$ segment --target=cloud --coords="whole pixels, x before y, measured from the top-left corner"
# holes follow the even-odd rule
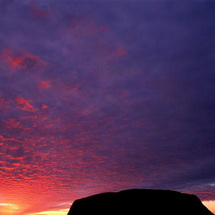
[[[16,129],[23,128],[23,126],[22,126],[20,121],[17,121],[17,120],[13,118],[9,118],[9,119],[4,120],[3,125],[4,123],[5,128],[9,130],[12,129]]]
[[[29,8],[32,13],[36,18],[40,19],[44,17],[46,15],[50,13],[50,9],[46,8],[48,9],[40,9],[36,4],[33,4],[29,5]]]
[[[19,205],[22,212],[33,213],[44,211],[54,211],[59,203],[71,201],[81,197],[99,192],[112,191],[129,188],[170,188],[198,194],[203,199],[214,199],[214,176],[213,172],[214,156],[214,75],[213,68],[214,14],[213,3],[193,2],[172,3],[144,1],[132,2],[97,2],[85,3],[48,0],[50,1],[38,1],[7,4],[1,14],[0,24],[1,28],[0,37],[2,44],[0,48],[0,91],[1,131],[0,135],[1,191],[4,195],[4,202]]]
[[[18,212],[19,209],[17,205],[6,203],[0,203],[0,212],[3,214],[7,215],[12,214]]]
[[[44,104],[42,105],[42,109],[48,109],[48,106]]]
[[[45,89],[49,89],[51,86],[51,82],[49,81],[40,81],[38,85],[39,85],[40,88]]]
[[[13,54],[11,48],[9,47],[10,48],[6,48],[1,52],[0,57],[0,61],[8,65],[10,68],[12,72],[19,71],[23,71],[27,72],[32,71],[36,71],[42,69],[47,66],[47,63],[43,61],[38,57],[30,54],[25,53],[21,51],[17,54]]]
[[[3,141],[14,141],[16,139],[14,138],[9,138],[5,137],[2,135],[0,135],[0,139]]]
[[[28,111],[32,112],[33,110],[33,112],[37,110],[34,106],[30,104],[31,101],[24,98],[20,96],[17,96],[15,102],[16,100],[16,104],[19,106],[17,107],[24,111]]]
[[[0,98],[0,109],[5,112],[8,106],[8,103],[5,98]]]

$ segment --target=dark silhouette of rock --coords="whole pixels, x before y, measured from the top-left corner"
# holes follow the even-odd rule
[[[76,200],[71,207],[67,215],[122,215],[126,214],[133,215],[178,215],[213,215],[201,202],[197,196],[178,192],[174,191],[162,190],[136,189],[131,190],[126,190],[114,193],[115,192],[104,193],[98,194],[84,198]]]

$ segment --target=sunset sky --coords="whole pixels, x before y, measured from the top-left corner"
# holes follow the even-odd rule
[[[134,188],[170,189],[195,194],[215,213],[215,51],[215,0],[171,0],[167,1],[151,0],[113,0],[87,1],[59,0],[0,0],[0,175],[0,214],[7,215],[66,215],[69,208],[75,199],[102,192]]]

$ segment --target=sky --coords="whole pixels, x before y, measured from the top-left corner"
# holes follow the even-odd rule
[[[4,215],[65,215],[74,200],[97,193],[135,188],[168,189],[195,194],[215,213],[215,93],[215,63],[215,4],[214,0],[179,1],[139,0],[115,0],[86,1],[60,0],[0,0],[0,7],[0,185],[0,213]]]

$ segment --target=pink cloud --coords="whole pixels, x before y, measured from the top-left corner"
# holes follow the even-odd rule
[[[89,20],[87,18],[83,17],[84,18],[77,19],[72,22],[70,26],[70,30],[71,30],[73,36],[76,36],[88,38],[100,39],[103,37],[101,33],[102,33],[110,29],[110,26],[99,25],[93,24],[95,23],[89,22]]]
[[[35,17],[39,19],[42,18],[46,15],[50,13],[50,9],[43,10],[39,8],[34,4],[33,3],[30,7],[30,10]]]
[[[48,109],[48,106],[44,104],[42,105],[42,109],[45,109],[43,110]]]
[[[118,57],[120,57],[126,54],[127,53],[125,49],[122,47],[121,47],[116,51],[118,52],[116,52]]]
[[[26,111],[33,112],[37,110],[34,106],[30,104],[31,101],[24,98],[20,96],[17,96],[16,99],[16,103],[21,110]]]
[[[9,138],[2,136],[4,135],[0,135],[0,140],[3,141],[12,141],[16,140],[16,139],[12,137],[13,138]]]
[[[48,89],[52,87],[51,82],[52,81],[40,81],[38,85],[41,89]]]
[[[4,123],[5,128],[7,129],[11,129],[22,128],[21,123],[21,122],[16,119],[12,118],[8,118],[10,119],[7,119],[3,121]]]
[[[41,60],[40,57],[27,53],[26,53],[23,51],[22,50],[19,54],[15,54],[13,53],[11,48],[9,47],[7,48],[5,48],[0,54],[0,61],[9,66],[12,72],[19,71],[19,70],[27,72],[29,71],[33,71],[40,70],[44,68],[48,65],[45,61]]]
[[[8,106],[9,108],[9,102],[5,100],[7,99],[4,98],[0,98],[0,110],[4,113],[8,112],[7,111]]]

